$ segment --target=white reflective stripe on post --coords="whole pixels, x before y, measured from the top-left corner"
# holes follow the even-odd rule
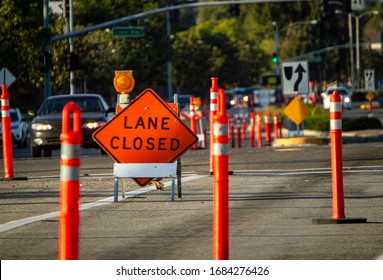
[[[8,117],[10,117],[10,111],[8,110],[2,110],[2,114],[1,114],[3,118]]]
[[[217,92],[210,92],[210,109],[212,112],[216,112],[217,110]]]
[[[190,117],[195,116],[195,109],[193,104],[189,105],[189,107]]]
[[[62,161],[60,168],[60,180],[65,181],[78,181],[79,179],[79,172],[80,174],[79,168],[81,145],[77,144],[73,144],[63,143],[61,145],[61,160],[65,162],[63,163]]]
[[[342,107],[340,102],[330,102],[330,112],[340,112],[342,111]]]
[[[78,166],[61,166],[60,169],[60,180],[63,181],[79,181],[79,177],[80,171]]]
[[[227,155],[228,155],[228,144],[216,143],[214,143],[214,156]]]
[[[340,119],[331,119],[330,122],[330,130],[341,130],[342,128],[342,120]]]
[[[61,158],[64,159],[76,159],[80,158],[81,148],[81,146],[77,144],[72,144],[62,143],[61,146]]]
[[[228,135],[228,124],[224,124],[214,123],[213,128],[214,134],[212,135],[217,136],[223,136]]]
[[[217,92],[210,92],[210,100],[212,101],[213,100],[217,100]]]
[[[9,99],[1,99],[1,106],[9,106]]]

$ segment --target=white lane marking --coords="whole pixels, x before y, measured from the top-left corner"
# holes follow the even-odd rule
[[[36,216],[17,220],[11,221],[0,225],[0,233],[4,232],[35,222],[48,219],[59,217],[60,212],[58,211],[53,212]],[[79,207],[80,211],[84,211],[94,207],[114,203],[114,196],[103,199],[99,200],[95,202],[89,203],[84,204]],[[137,196],[157,189],[153,186],[149,187],[145,187],[137,190],[131,191],[126,192],[125,197],[129,198]],[[187,182],[196,180],[208,177],[208,175],[194,175],[185,177],[180,180],[183,182]],[[169,181],[164,184],[164,188],[171,187],[171,181]],[[122,195],[119,195],[119,201],[122,197]]]
[[[319,174],[327,174],[332,172],[331,166],[327,168],[314,168],[292,169],[275,169],[253,170],[233,170],[234,175],[239,174],[254,174],[258,175],[279,176],[296,175]],[[383,172],[383,166],[357,166],[353,167],[343,167],[343,173],[374,173]]]

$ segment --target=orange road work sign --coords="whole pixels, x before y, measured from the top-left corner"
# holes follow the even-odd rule
[[[189,128],[177,115],[175,111],[169,106],[151,89],[146,89],[112,119],[93,133],[93,138],[110,157],[119,163],[169,163],[175,161],[198,141],[198,138]],[[142,187],[152,180],[152,178],[139,178],[134,180]]]

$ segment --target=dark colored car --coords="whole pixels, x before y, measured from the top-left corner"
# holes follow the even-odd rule
[[[31,129],[30,133],[31,139],[31,154],[32,158],[37,157],[50,157],[52,154],[52,150],[60,148],[60,135],[62,132],[62,111],[64,107],[68,102],[72,101],[78,104],[81,110],[81,114],[83,141],[82,147],[89,148],[100,148],[98,144],[92,139],[92,133],[96,130],[110,119],[114,113],[114,109],[109,107],[109,106],[102,96],[97,94],[76,94],[72,95],[61,95],[48,97],[43,103],[37,112],[31,124]]]

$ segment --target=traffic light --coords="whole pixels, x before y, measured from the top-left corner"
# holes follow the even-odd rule
[[[272,61],[274,64],[278,63],[278,56],[276,52],[274,52],[272,57]]]
[[[343,0],[343,3],[344,9],[346,13],[350,13],[351,11],[351,0]]]
[[[79,68],[79,56],[73,52],[68,52],[66,58],[66,64],[67,68],[71,71],[78,70]]]
[[[328,11],[329,7],[329,5],[328,0],[321,0],[321,2],[320,7],[321,11],[325,12]]]
[[[240,14],[240,6],[237,4],[233,4],[229,6],[229,10],[230,16],[234,17],[238,17]]]
[[[66,65],[68,69],[72,70],[73,62],[72,63],[73,59],[73,54],[72,52],[68,52],[66,55]]]

